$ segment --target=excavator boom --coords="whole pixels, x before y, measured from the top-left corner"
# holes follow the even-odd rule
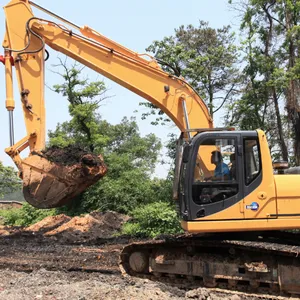
[[[15,106],[13,98],[12,77],[12,65],[16,70],[27,133],[27,136],[16,143],[12,142],[10,147],[5,150],[12,158],[19,169],[23,182],[23,191],[26,200],[36,207],[43,208],[57,207],[66,203],[89,186],[99,180],[106,172],[106,167],[101,158],[92,166],[84,164],[85,158],[81,159],[75,166],[64,166],[48,161],[41,152],[45,147],[45,108],[44,101],[45,49],[46,45],[57,51],[63,53],[116,82],[159,107],[171,118],[181,131],[195,127],[212,128],[213,124],[206,106],[202,100],[189,84],[182,79],[164,72],[153,58],[149,60],[103,36],[87,26],[80,27],[50,12],[30,1],[13,0],[4,7],[6,19],[6,33],[3,43],[5,54],[4,61],[6,69],[6,84],[7,96],[6,105],[11,117]],[[64,22],[64,25],[33,16],[31,5],[36,7]],[[30,156],[22,160],[19,153],[28,147],[30,150]],[[10,134],[13,141],[13,133],[11,129]],[[71,26],[75,31],[65,26]]]

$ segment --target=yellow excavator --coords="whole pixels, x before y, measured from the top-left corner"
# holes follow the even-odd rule
[[[163,71],[159,62],[152,57],[138,54],[109,39],[87,26],[80,27],[29,0],[12,0],[4,8],[6,19],[6,32],[3,43],[4,55],[0,59],[5,64],[6,92],[6,107],[9,113],[10,125],[10,146],[5,150],[15,163],[22,179],[25,199],[34,206],[40,208],[56,207],[64,204],[102,177],[107,170],[101,158],[86,154],[76,164],[67,166],[48,160],[43,153],[45,146],[44,67],[47,56],[46,45],[74,59],[146,99],[164,111],[178,127],[181,133],[177,146],[176,165],[173,196],[177,204],[182,226],[188,234],[149,242],[134,243],[125,247],[121,255],[121,267],[127,274],[187,284],[202,284],[213,287],[222,286],[235,289],[242,286],[256,291],[260,289],[276,293],[300,294],[300,260],[298,256],[300,245],[295,234],[281,230],[300,229],[300,190],[298,185],[300,181],[299,168],[288,171],[284,161],[273,165],[266,136],[263,131],[236,131],[229,128],[215,128],[205,103],[197,93],[184,79]],[[16,72],[27,133],[23,139],[15,143],[13,133],[13,113],[14,107],[12,74],[13,66]],[[32,6],[58,20],[55,22],[33,16]],[[28,147],[30,152],[29,156],[23,160],[19,154]]]

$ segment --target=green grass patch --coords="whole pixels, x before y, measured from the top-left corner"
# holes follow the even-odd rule
[[[27,203],[26,203],[20,208],[14,208],[10,209],[0,210],[0,216],[2,220],[3,221],[1,221],[3,225],[15,226],[28,226],[37,222],[38,222],[48,216],[52,216],[57,214],[55,209],[38,209],[33,207]]]
[[[133,219],[123,225],[122,233],[138,237],[149,237],[153,238],[161,234],[174,234],[182,232],[179,219],[176,211],[174,206],[168,203],[164,202],[156,202],[134,209],[132,212]]]

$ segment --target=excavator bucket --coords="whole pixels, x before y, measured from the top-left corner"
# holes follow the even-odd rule
[[[55,208],[66,204],[72,200],[77,195],[81,193],[91,185],[95,183],[106,174],[107,170],[106,166],[103,161],[102,157],[91,154],[85,154],[81,155],[79,160],[70,164],[63,162],[59,163],[51,161],[44,155],[34,153],[22,161],[23,171],[22,170],[23,188],[23,193],[26,201],[33,206],[37,208]]]

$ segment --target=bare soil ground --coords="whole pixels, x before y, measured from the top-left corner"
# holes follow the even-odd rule
[[[75,299],[79,300],[96,299],[151,299],[155,300],[174,299],[206,299],[210,300],[225,299],[237,300],[242,299],[259,299],[254,295],[249,295],[222,290],[200,288],[191,290],[185,289],[180,289],[175,286],[154,282],[149,280],[130,277],[123,277],[120,273],[118,265],[120,252],[124,245],[133,241],[126,237],[114,237],[115,234],[129,217],[111,212],[103,214],[95,212],[83,217],[70,218],[64,215],[49,217],[36,224],[27,228],[7,227],[0,227],[0,299],[7,300],[30,299]]]

